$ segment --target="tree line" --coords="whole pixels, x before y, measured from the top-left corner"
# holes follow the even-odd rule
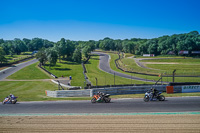
[[[169,36],[163,36],[158,38],[148,39],[133,38],[129,40],[127,39],[123,40],[117,39],[119,40],[115,40],[108,38],[104,38],[103,40],[99,40],[98,44],[97,48],[98,47],[104,50],[109,50],[120,51],[137,55],[150,54],[161,55],[165,55],[169,53],[171,51],[173,51],[175,55],[178,55],[178,52],[182,50],[191,51],[200,51],[200,35],[197,31],[193,31],[188,33],[182,34],[176,34]]]
[[[108,37],[98,41],[91,40],[87,41],[76,41],[66,40],[65,38],[61,38],[59,41],[55,42],[50,41],[46,39],[37,38],[29,39],[25,38],[21,40],[21,39],[16,38],[13,40],[6,40],[0,39],[0,63],[6,62],[5,55],[10,55],[19,54],[22,52],[30,51],[39,50],[37,57],[39,60],[39,55],[45,59],[40,63],[44,64],[48,60],[53,66],[57,60],[61,61],[61,59],[72,60],[80,63],[82,59],[88,57],[91,51],[98,49],[109,51],[109,50],[122,52],[135,54],[136,55],[151,54],[160,55],[164,55],[169,53],[169,51],[173,51],[176,56],[180,50],[195,51],[200,51],[200,35],[197,31],[193,31],[188,33],[182,34],[176,34],[169,36],[164,36],[156,38],[150,39],[143,39],[139,38],[125,39],[124,40],[118,39],[112,39]]]

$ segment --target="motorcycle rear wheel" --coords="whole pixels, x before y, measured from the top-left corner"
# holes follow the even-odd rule
[[[105,98],[105,102],[108,103],[111,101],[111,98]]]
[[[165,101],[165,97],[162,95],[160,95],[159,100],[160,101]]]
[[[94,98],[92,98],[91,101],[91,103],[96,103],[96,99]]]

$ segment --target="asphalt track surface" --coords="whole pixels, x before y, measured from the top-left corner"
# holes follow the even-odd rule
[[[166,98],[166,101],[156,101],[144,102],[142,98],[128,99],[112,99],[111,103],[94,103],[92,104],[89,100],[85,101],[56,101],[34,102],[19,102],[15,104],[0,104],[0,115],[3,114],[22,114],[24,113],[29,114],[40,113],[44,114],[53,113],[59,113],[63,114],[68,113],[79,113],[77,114],[86,113],[146,113],[167,112],[199,112],[200,110],[200,97],[174,97],[172,98]]]
[[[39,60],[36,59],[35,59],[25,62],[15,65],[12,66],[0,71],[0,80],[4,80],[5,79],[9,76],[23,68],[37,62]]]
[[[109,57],[109,55],[104,53],[98,52],[91,52],[94,54],[98,54],[100,57],[99,67],[101,70],[111,74],[125,78],[137,80],[147,82],[154,82],[156,81],[146,79],[140,78],[133,76],[125,74],[115,71],[110,68]]]

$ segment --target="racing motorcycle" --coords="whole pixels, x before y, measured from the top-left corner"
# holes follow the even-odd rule
[[[95,94],[91,100],[91,103],[102,102],[109,103],[111,101],[110,94],[97,94],[96,96]]]
[[[144,99],[142,99],[146,102],[151,101],[155,101],[159,100],[160,101],[164,101],[165,100],[165,96],[161,95],[162,93],[163,92],[158,92],[153,98],[153,93],[151,91],[147,91],[145,94]]]
[[[2,103],[3,104],[16,104],[17,100],[18,97],[14,97],[10,99],[7,97],[6,97]]]

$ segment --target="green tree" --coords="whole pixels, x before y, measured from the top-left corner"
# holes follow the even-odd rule
[[[85,46],[82,50],[83,55],[87,58],[89,57],[89,53],[91,53],[91,47],[89,46]]]
[[[38,50],[43,47],[43,42],[44,44],[43,39],[39,38],[33,38],[30,43],[29,51],[30,50],[31,51]]]
[[[36,55],[36,57],[42,65],[46,65],[44,64],[48,61],[47,58],[46,52],[44,47],[40,49]]]
[[[2,47],[0,47],[0,63],[7,62],[7,59],[5,57],[5,53]]]
[[[50,48],[46,49],[46,51],[47,59],[50,65],[48,66],[50,67],[56,65],[56,64],[58,57],[57,50],[56,52],[55,48]]]
[[[30,44],[31,40],[26,38],[23,38],[23,41],[26,46],[28,50],[28,51],[32,51],[33,47],[30,47],[33,45]]]
[[[79,48],[77,48],[74,52],[72,57],[73,61],[78,62],[80,63],[82,58],[81,49]]]

